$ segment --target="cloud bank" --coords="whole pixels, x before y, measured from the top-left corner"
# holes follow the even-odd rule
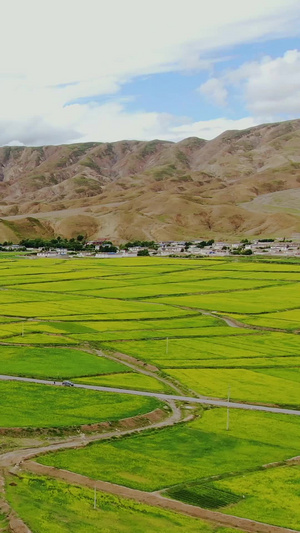
[[[226,106],[229,86],[239,87],[246,101],[249,115],[237,120],[223,118],[194,122],[191,118],[141,110],[128,111],[127,102],[120,97],[120,90],[127,83],[141,76],[172,72],[197,72],[201,70],[212,71],[214,65],[231,46],[296,34],[299,26],[298,0],[252,0],[251,4],[236,0],[212,0],[208,3],[201,0],[187,0],[183,3],[171,1],[113,0],[87,0],[82,4],[67,0],[47,2],[33,0],[17,1],[5,4],[5,19],[0,36],[0,144],[18,143],[34,145],[87,141],[113,141],[125,138],[149,139],[157,137],[164,139],[179,140],[186,136],[195,135],[209,139],[229,128],[248,127],[257,123],[263,114],[270,116],[278,111],[278,104],[284,101],[282,112],[293,114],[299,107],[299,65],[299,52],[292,50],[279,59],[265,58],[260,62],[249,63],[219,77],[212,76],[199,88],[199,97],[208,98],[219,106]],[[292,82],[298,91],[293,94],[289,87]]]

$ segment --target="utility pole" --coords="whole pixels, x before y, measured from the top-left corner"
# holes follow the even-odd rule
[[[167,337],[166,342],[166,354],[168,354],[169,343],[169,339]]]
[[[229,430],[230,420],[230,416],[229,405],[227,407],[227,423],[226,428],[227,432]],[[230,386],[228,386],[228,399],[227,397],[228,404],[230,401]]]
[[[97,507],[97,498],[96,485],[94,488],[94,509],[98,508]]]

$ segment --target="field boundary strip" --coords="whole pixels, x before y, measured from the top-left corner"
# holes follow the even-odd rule
[[[83,475],[49,466],[42,465],[33,461],[27,461],[22,464],[22,469],[38,475],[44,475],[57,478],[72,484],[79,484],[94,489],[95,487],[100,491],[135,500],[142,503],[170,510],[190,516],[207,520],[225,526],[229,526],[241,529],[250,533],[295,533],[296,530],[273,525],[221,513],[217,511],[213,511],[174,500],[161,496],[157,494],[130,488],[124,486],[98,480],[94,480]]]

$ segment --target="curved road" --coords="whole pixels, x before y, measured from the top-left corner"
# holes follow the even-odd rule
[[[229,402],[225,400],[220,400],[207,397],[200,398],[188,397],[189,396],[172,395],[159,393],[109,387],[98,386],[94,385],[74,384],[74,388],[93,390],[103,392],[107,392],[133,395],[150,397],[154,397],[164,401],[176,400],[188,403],[192,403],[210,405],[221,407],[268,412],[274,413],[300,416],[300,411],[296,410],[259,405],[234,402]],[[42,384],[56,386],[63,386],[61,382],[38,379],[4,375],[0,375],[0,380],[9,381],[17,381]]]

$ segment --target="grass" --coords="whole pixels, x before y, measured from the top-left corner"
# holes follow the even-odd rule
[[[75,345],[79,343],[74,339],[70,339],[61,335],[45,334],[41,334],[38,333],[34,334],[27,334],[15,336],[14,335],[4,338],[5,342],[13,344],[21,344],[42,345],[66,345],[73,344]]]
[[[183,338],[202,337],[219,336],[221,337],[225,335],[231,336],[238,335],[250,335],[252,331],[248,330],[237,329],[233,330],[225,326],[215,327],[210,327],[172,328],[172,324],[165,324],[167,329],[154,328],[152,329],[135,329],[126,331],[122,330],[110,331],[105,331],[93,334],[76,334],[70,337],[74,342],[89,340],[94,341],[106,341],[139,340],[157,338],[165,339],[168,337]]]
[[[41,463],[69,470],[98,479],[149,491],[165,488],[176,484],[222,474],[256,468],[266,463],[284,460],[299,453],[300,422],[298,418],[259,412],[231,411],[230,431],[226,431],[226,409],[214,409],[205,411],[202,418],[188,424],[146,433],[109,442],[95,443],[79,450],[71,450],[48,454],[38,459]],[[285,435],[289,435],[288,442]]]
[[[285,466],[247,474],[248,475],[239,476],[218,481],[214,484],[219,490],[232,491],[239,497],[239,501],[229,508],[222,508],[222,512],[273,524],[298,530],[300,529],[300,509],[299,505],[300,487],[300,468],[298,464],[293,466]],[[276,505],[275,502],[281,502]]]
[[[36,302],[11,303],[3,304],[1,313],[5,316],[31,318],[37,317],[60,316],[74,314],[83,316],[87,313],[89,314],[92,308],[93,314],[102,314],[107,312],[111,313],[115,311],[125,313],[133,311],[137,312],[142,311],[156,311],[161,309],[157,303],[131,302],[122,302],[115,300],[80,297],[73,294],[70,298],[62,298],[62,294],[57,294],[55,300],[51,297],[40,306],[38,297]]]
[[[9,531],[8,527],[9,527],[8,521],[6,517],[3,513],[0,512],[0,531],[4,533],[6,532],[8,533]]]
[[[189,328],[198,328],[219,326],[223,326],[223,322],[217,318],[205,316],[199,314],[195,315],[191,315],[182,318],[162,317],[157,320],[150,319],[151,317],[146,320],[131,319],[127,314],[127,320],[123,321],[119,320],[92,322],[83,323],[97,331],[118,330],[126,330],[149,329],[156,330],[160,329]]]
[[[294,331],[300,330],[300,309],[294,309],[290,311],[285,311],[273,313],[266,313],[259,315],[233,315],[237,320],[246,324],[257,326],[275,328]]]
[[[300,265],[298,260],[245,258],[199,259],[140,258],[118,260],[87,258],[64,260],[27,259],[1,255],[0,271],[1,314],[0,319],[1,373],[53,379],[70,379],[107,386],[165,392],[165,386],[153,378],[130,371],[126,366],[88,352],[89,345],[123,353],[154,365],[192,390],[207,395],[226,397],[230,384],[232,400],[299,406],[300,358],[300,331],[299,298]],[[298,514],[291,512],[297,497],[299,473],[297,469],[269,471],[251,472],[266,463],[283,460],[299,454],[300,418],[265,413],[230,411],[230,430],[226,432],[226,412],[223,408],[204,411],[202,418],[186,424],[92,445],[85,448],[44,456],[41,460],[98,478],[148,490],[167,488],[173,495],[193,504],[216,508],[251,518],[271,521],[272,515],[278,524],[299,529]],[[101,521],[87,510],[92,496],[89,491],[27,475],[16,486],[8,486],[16,508],[20,509],[33,531],[66,531],[132,531],[133,518],[136,531],[213,531],[210,526],[176,515],[176,520],[156,510],[141,510],[102,495]],[[0,425],[6,427],[59,428],[122,418],[150,411],[161,404],[154,399],[13,382],[0,382]],[[217,311],[221,315],[230,315],[251,328],[231,328],[217,316],[204,315],[198,310]],[[279,328],[278,332],[250,329],[254,327]],[[224,478],[212,483],[211,477],[216,475]],[[278,498],[286,510],[279,513]],[[245,498],[244,481],[249,491]]]
[[[249,313],[270,312],[280,310],[286,310],[291,308],[295,308],[299,306],[299,297],[300,285],[296,283],[291,283],[287,285],[279,284],[277,286],[243,291],[239,291],[223,294],[221,298],[219,294],[201,294],[189,296],[167,297],[160,298],[161,303],[184,306],[192,308],[196,308],[214,310],[225,313],[227,312],[232,313],[236,312],[243,313]]]
[[[271,403],[291,406],[296,407],[300,407],[300,368],[286,370],[286,369],[275,372],[268,369],[247,369],[243,368],[235,369],[211,369],[204,368],[200,369],[167,369],[166,372],[176,379],[181,381],[185,385],[202,395],[206,395],[211,397],[226,398],[228,393],[228,388],[230,385],[230,394],[232,401],[242,401],[264,403]]]
[[[287,356],[297,357],[300,349],[300,337],[292,334],[267,332],[258,332],[254,330],[224,327],[216,327],[212,328],[191,329],[188,336],[188,331],[176,330],[173,335],[181,338],[172,338],[172,331],[164,332],[160,330],[157,335],[161,340],[152,339],[121,342],[106,343],[104,339],[103,346],[118,350],[146,361],[165,369],[170,368],[223,367],[241,367],[245,364],[252,366],[259,365],[271,367],[276,366],[278,361],[286,361],[287,366],[297,366],[297,361],[292,364],[288,363]],[[170,337],[167,350],[165,337]],[[138,340],[138,334],[134,337]]]
[[[116,372],[130,372],[129,368],[119,363],[110,360],[104,357],[98,357],[90,353],[69,348],[63,348],[17,347],[1,346],[1,372],[2,374],[40,378],[63,379],[89,375],[108,374]]]
[[[187,293],[200,293],[226,291],[241,289],[250,289],[261,286],[272,284],[272,281],[235,280],[218,278],[220,279],[204,280],[190,282],[166,283],[144,285],[140,285],[135,282],[135,286],[126,287],[119,287],[112,289],[103,289],[100,291],[92,291],[92,294],[102,297],[128,299],[132,299],[175,294],[175,295],[179,295]]]
[[[121,388],[155,392],[173,393],[172,389],[163,383],[149,376],[138,373],[130,372],[128,373],[119,373],[107,375],[96,376],[76,379],[75,382],[92,385],[96,385]]]
[[[170,489],[164,493],[167,496],[181,501],[188,504],[215,510],[225,506],[237,503],[242,497],[228,490],[217,489],[212,483],[196,483],[194,484],[186,484],[182,486],[175,487]]]
[[[18,478],[7,475],[7,497],[12,506],[29,526],[32,533],[67,533],[74,531],[81,533],[127,533],[158,533],[165,531],[175,533],[240,533],[237,529],[224,528],[207,523],[200,520],[143,504],[97,491],[97,509],[93,510],[94,492],[90,489],[27,473],[22,473],[22,477]]]
[[[0,382],[1,407],[0,416],[0,427],[18,427],[22,428],[31,427],[39,427],[43,428],[50,427],[77,426],[84,424],[92,424],[107,420],[112,421],[150,412],[161,405],[156,399],[109,393],[103,393],[96,391],[43,385],[30,383]]]

